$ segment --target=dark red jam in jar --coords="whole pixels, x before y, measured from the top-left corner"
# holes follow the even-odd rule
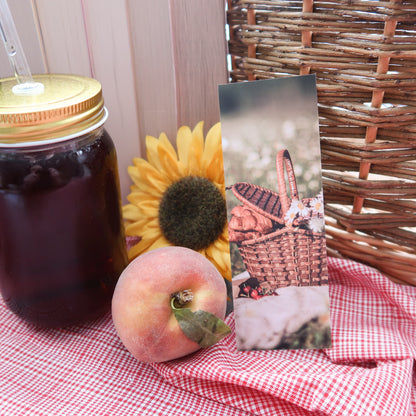
[[[117,161],[114,144],[103,126],[106,111],[102,104],[101,89],[97,82],[88,78],[63,76],[46,76],[39,81],[45,84],[46,97],[30,97],[31,104],[23,110],[44,112],[52,100],[54,109],[60,105],[65,109],[57,114],[48,113],[45,117],[55,117],[52,121],[48,119],[47,132],[42,122],[33,128],[19,125],[14,129],[7,125],[10,121],[4,115],[5,99],[0,97],[0,291],[5,302],[14,313],[30,323],[45,327],[61,327],[81,323],[98,317],[110,309],[112,294],[119,276],[127,264],[127,258],[121,209]],[[68,78],[73,84],[69,93],[71,104],[66,98],[51,100],[51,94],[60,97],[59,83]],[[72,102],[75,95],[81,103],[91,100],[83,107]],[[58,131],[71,116],[70,126]],[[15,125],[19,124],[15,117],[11,120]],[[18,103],[21,98],[14,98]],[[85,92],[89,87],[92,91]]]

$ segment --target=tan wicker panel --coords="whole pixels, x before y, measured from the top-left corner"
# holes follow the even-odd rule
[[[244,1],[230,0],[228,14],[230,32],[229,51],[232,57],[232,82],[307,74],[316,74],[319,107],[324,196],[325,196],[327,247],[330,255],[343,256],[372,265],[400,283],[416,285],[416,12],[416,1],[309,1]]]

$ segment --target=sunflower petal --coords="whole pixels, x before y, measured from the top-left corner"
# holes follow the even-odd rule
[[[130,175],[133,174],[134,178],[132,176],[133,182],[135,178],[138,180],[138,183],[134,182],[139,188],[143,179],[147,180],[149,175],[159,180],[163,180],[163,176],[158,169],[145,160],[140,158],[133,158],[133,166],[128,166],[128,171]]]
[[[201,165],[204,151],[203,123],[204,122],[199,122],[195,127],[192,133],[192,139],[189,150],[187,163],[188,165],[188,174],[198,176],[205,176],[201,169]]]
[[[134,184],[130,186],[130,189],[131,193],[136,192],[139,190],[138,186],[135,184]]]
[[[222,154],[217,157],[213,158],[210,162],[210,163],[203,167],[203,171],[205,172],[206,177],[216,184],[225,185],[224,170],[222,156]]]
[[[161,238],[162,236],[160,232],[160,229],[156,228],[149,228],[145,230],[142,226],[137,233],[131,233],[127,235],[139,237],[146,241],[155,240]]]
[[[220,149],[222,154],[222,145],[221,124],[217,123],[210,128],[206,136],[204,152],[204,163],[208,162],[213,159],[213,157],[217,154]]]
[[[229,246],[224,240],[218,239],[216,241],[207,248],[207,253],[213,258],[217,260],[217,262],[221,262],[226,261],[229,256]]]
[[[167,152],[171,155],[173,159],[178,160],[178,157],[175,149],[165,133],[161,133],[159,137],[159,141],[161,145],[163,145],[164,148],[166,152]]]
[[[149,194],[148,192],[144,192],[139,190],[140,191],[133,192],[128,195],[127,198],[130,203],[136,206],[140,204],[141,201],[146,200],[157,202],[160,201],[160,194]]]
[[[176,138],[178,154],[179,161],[185,165],[187,165],[189,156],[189,151],[191,146],[192,140],[192,132],[188,126],[183,126],[178,129],[177,135],[177,140]]]
[[[167,177],[169,177],[171,182],[178,180],[182,176],[181,173],[182,171],[178,162],[176,153],[172,154],[172,152],[166,147],[164,143],[160,142],[158,146],[158,155],[162,168],[166,173]]]
[[[171,245],[163,236],[155,240],[145,240],[143,239],[131,248],[128,252],[128,256],[129,260],[131,260],[140,255],[146,252],[153,250],[157,248],[163,247]]]
[[[202,155],[204,151],[204,139],[203,130],[204,122],[200,121],[195,127],[193,131],[192,130],[193,144],[196,152],[202,156]]]
[[[143,217],[131,224],[126,225],[125,230],[126,235],[131,236],[139,236],[143,238],[143,239],[156,238],[162,235],[159,227],[159,223],[157,218],[150,219]]]
[[[206,256],[217,268],[223,276],[229,280],[231,279],[231,270],[230,255],[228,249],[228,244],[227,249],[217,240],[216,242],[206,249]]]
[[[147,251],[148,247],[150,247],[153,242],[151,241],[141,239],[137,244],[136,244],[128,250],[128,257],[130,261],[132,260],[139,255]]]
[[[139,166],[128,166],[128,172],[131,178],[139,189],[154,195],[159,195],[165,191],[168,185],[166,178],[163,177],[160,172],[156,170],[153,166],[146,162],[147,163],[140,163]]]
[[[146,153],[148,162],[155,168],[159,171],[162,167],[162,166],[160,162],[158,151],[159,140],[156,138],[152,136],[146,136]]]
[[[171,246],[171,242],[170,244],[169,241],[165,239],[166,238],[162,236],[155,241],[154,241],[152,245],[148,247],[147,251],[153,250],[157,248],[168,246]]]
[[[146,217],[153,217],[158,215],[158,212],[160,204],[160,200],[158,199],[150,200],[152,199],[141,199],[137,204],[137,208],[141,210]]]
[[[122,212],[124,220],[129,221],[133,221],[137,220],[139,212],[136,206],[132,204],[127,204],[122,207]]]
[[[201,163],[201,168],[205,173],[207,178],[220,183],[224,183],[224,178],[223,155],[222,148],[221,131],[221,127],[220,123],[217,123],[208,131],[206,139],[204,152],[203,157]]]

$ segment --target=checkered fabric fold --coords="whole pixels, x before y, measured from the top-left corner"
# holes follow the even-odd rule
[[[118,338],[109,315],[91,324],[67,329],[41,330],[20,321],[0,301],[0,416],[31,415],[47,416],[120,415],[222,415],[272,415],[303,416],[372,415],[393,416],[416,415],[416,380],[414,366],[416,354],[416,288],[397,285],[375,270],[351,261],[329,258],[329,267],[333,347],[325,350],[236,351],[234,332],[214,346],[178,360],[150,365],[138,362],[125,349]],[[233,330],[234,322],[232,313],[226,320]]]

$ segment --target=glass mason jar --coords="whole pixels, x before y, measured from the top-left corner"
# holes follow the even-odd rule
[[[15,79],[0,79],[0,291],[9,309],[28,322],[45,327],[61,327],[81,323],[98,317],[110,309],[113,291],[120,274],[127,264],[127,258],[122,217],[117,161],[114,144],[103,126],[108,114],[103,104],[100,82],[90,78],[68,75],[41,75],[33,78],[44,85],[44,92],[36,95],[16,95],[12,90]]]

